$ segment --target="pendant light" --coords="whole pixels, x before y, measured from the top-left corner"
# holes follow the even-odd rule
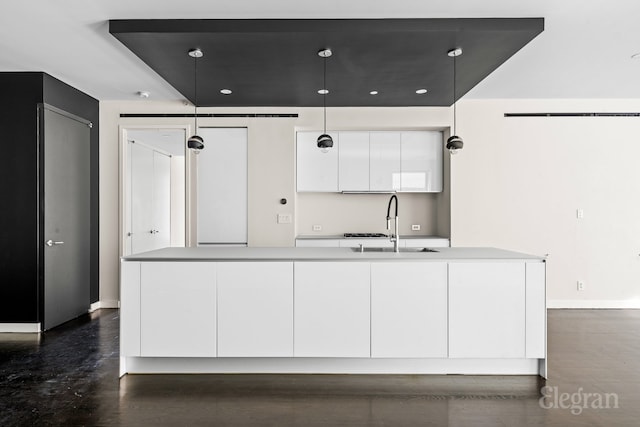
[[[194,111],[195,125],[194,134],[188,139],[187,144],[187,148],[194,150],[195,154],[199,154],[199,153],[204,147],[203,138],[197,134],[198,129],[197,118],[198,120],[197,109],[198,104],[197,95],[197,60],[203,56],[203,52],[198,48],[189,50],[188,55],[194,59],[194,95],[195,99],[194,106]]]
[[[323,134],[320,135],[317,140],[317,145],[323,153],[327,153],[332,146],[333,148],[333,140],[331,136],[327,134],[326,127],[326,97],[329,92],[326,85],[326,63],[327,59],[332,55],[332,51],[328,48],[318,51],[318,55],[323,59],[323,88],[317,92],[323,96],[324,130]]]
[[[447,139],[446,147],[450,152],[451,154],[455,154],[463,148],[463,142],[462,138],[456,135],[456,81],[457,77],[456,70],[456,58],[462,54],[462,48],[456,48],[448,51],[448,56],[453,58],[453,104],[454,112],[453,117],[453,135]]]

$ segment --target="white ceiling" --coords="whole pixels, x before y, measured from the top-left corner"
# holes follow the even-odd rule
[[[296,0],[180,0],[31,0],[22,2],[6,0],[0,6],[0,71],[44,71],[100,100],[118,100],[137,99],[136,91],[150,91],[152,100],[183,100],[181,95],[108,33],[108,19],[149,19],[318,18],[463,18],[486,17],[545,17],[545,31],[467,94],[464,98],[640,98],[640,59],[631,59],[632,55],[640,52],[640,0],[530,0],[524,1],[502,0],[326,0],[319,3]]]

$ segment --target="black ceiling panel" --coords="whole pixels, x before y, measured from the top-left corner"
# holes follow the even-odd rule
[[[530,41],[544,30],[544,18],[492,18],[488,19],[383,19],[327,20],[110,20],[110,33],[119,40],[189,100],[194,101],[194,59],[187,55],[191,48],[201,48],[205,55],[198,60],[198,106],[321,106],[323,99],[317,92],[323,85],[323,60],[316,54],[321,48],[331,48],[334,55],[327,59],[327,106],[450,106],[453,102],[453,59],[446,55],[449,50],[456,47],[463,48],[463,55],[457,58],[457,99],[465,94]],[[415,91],[420,88],[427,88],[427,95],[417,95]],[[219,92],[224,88],[231,89],[234,94],[224,95]],[[380,93],[374,97],[368,93],[375,89]]]

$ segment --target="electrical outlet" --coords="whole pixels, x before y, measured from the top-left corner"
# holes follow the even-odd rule
[[[583,291],[584,289],[584,282],[582,281],[577,281],[577,290],[579,291]]]
[[[414,231],[420,231],[421,227],[421,225],[419,224],[412,224],[411,226],[411,230]]]
[[[322,226],[318,224],[316,224],[312,226],[312,230],[315,232],[319,232],[322,231]]]
[[[577,219],[583,219],[584,217],[584,210],[582,209],[577,209],[576,211],[576,215]]]
[[[280,224],[291,224],[292,222],[292,215],[290,214],[278,214],[277,219],[277,223]]]

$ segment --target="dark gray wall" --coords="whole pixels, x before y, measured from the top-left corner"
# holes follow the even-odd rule
[[[42,72],[1,72],[0,78],[0,143],[4,157],[0,171],[0,198],[2,205],[0,209],[0,323],[41,322],[43,305],[39,298],[42,293],[42,270],[39,262],[43,243],[38,235],[41,216],[38,210],[39,191],[38,130],[38,104],[46,103],[91,121],[94,125],[91,131],[91,284],[91,302],[97,301],[99,289],[98,277],[98,229],[99,223],[98,188],[99,106],[98,101],[54,78]]]
[[[0,168],[0,199],[2,203],[0,210],[0,322],[34,322],[38,320],[38,274],[39,270],[38,259],[38,157],[37,104],[43,100],[42,73],[0,73],[0,143],[4,159]]]

